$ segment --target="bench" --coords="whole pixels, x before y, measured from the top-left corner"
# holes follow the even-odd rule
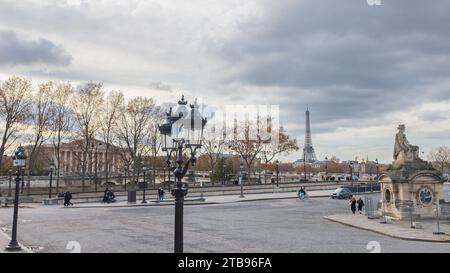
[[[3,199],[4,203],[4,207],[6,208],[8,204],[14,204],[14,199],[15,198],[7,197]],[[1,199],[0,201],[0,207],[1,205]]]
[[[412,227],[416,229],[422,229],[423,227],[421,222],[413,222]]]

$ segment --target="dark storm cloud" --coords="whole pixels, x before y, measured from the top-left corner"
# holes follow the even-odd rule
[[[66,66],[71,63],[72,57],[67,53],[65,49],[46,39],[41,38],[37,40],[27,39],[18,35],[14,32],[10,31],[0,31],[0,65],[26,65],[36,63],[40,63],[58,66]]]
[[[234,84],[238,83],[259,87],[269,87],[284,88],[288,91],[271,94],[267,91],[261,91],[261,95],[270,95],[273,102],[284,106],[282,116],[295,123],[294,118],[304,120],[305,104],[311,104],[315,122],[327,124],[361,124],[393,111],[404,110],[426,102],[450,99],[450,93],[447,87],[432,88],[450,78],[450,17],[447,13],[450,9],[450,2],[443,0],[434,1],[384,0],[382,6],[368,6],[365,0],[352,0],[344,1],[326,0],[316,1],[312,0],[298,1],[286,1],[265,1],[265,12],[260,21],[251,21],[240,25],[239,34],[228,40],[222,47],[214,48],[226,61],[233,65],[234,69],[224,77],[226,82]]]

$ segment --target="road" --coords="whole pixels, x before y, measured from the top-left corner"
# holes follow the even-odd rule
[[[348,213],[347,200],[332,200],[328,198],[313,198],[303,201],[291,199],[247,202],[198,206],[185,206],[184,237],[184,252],[347,252],[370,252],[365,248],[370,241],[380,242],[381,252],[450,252],[449,244],[442,243],[430,243],[401,240],[349,227],[323,219],[322,216],[337,213]],[[23,244],[37,248],[42,247],[41,252],[70,252],[66,248],[68,241],[80,242],[81,252],[173,252],[173,232],[174,208],[170,206],[156,207],[104,208],[90,208],[66,209],[59,207],[24,208],[19,211],[19,229],[18,238]],[[0,227],[10,227],[13,210],[1,208],[0,213]]]

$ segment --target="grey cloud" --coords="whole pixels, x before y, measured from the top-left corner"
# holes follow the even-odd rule
[[[58,66],[67,66],[71,63],[72,58],[63,47],[56,45],[52,42],[46,39],[41,38],[37,40],[26,39],[11,31],[0,31],[0,64],[15,65],[26,65],[36,63],[40,63]]]
[[[320,131],[333,130],[339,125],[364,126],[369,122],[375,123],[378,118],[400,109],[405,110],[430,101],[450,100],[449,88],[432,88],[450,78],[450,18],[448,14],[450,2],[443,0],[430,2],[419,0],[384,0],[382,6],[370,6],[363,0],[336,1],[332,0],[283,1],[283,6],[277,1],[264,1],[266,14],[262,19],[241,24],[238,33],[220,47],[212,45],[210,49],[218,54],[235,69],[224,76],[224,83],[248,85],[262,88],[257,96],[270,97],[272,102],[282,105],[282,118],[292,124],[304,122],[304,105],[310,104],[314,112],[313,118]],[[277,94],[267,91],[271,87],[285,89]]]
[[[160,81],[156,81],[158,82],[152,82],[148,85],[152,88],[156,89],[156,90],[172,92],[173,91],[172,87],[168,84],[166,84]]]

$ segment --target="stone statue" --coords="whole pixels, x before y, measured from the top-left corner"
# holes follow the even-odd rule
[[[407,139],[405,133],[405,125],[402,124],[397,127],[399,131],[396,135],[395,139],[394,158],[394,165],[399,166],[403,165],[407,162],[412,162],[423,161],[419,157],[419,147],[410,144]]]

